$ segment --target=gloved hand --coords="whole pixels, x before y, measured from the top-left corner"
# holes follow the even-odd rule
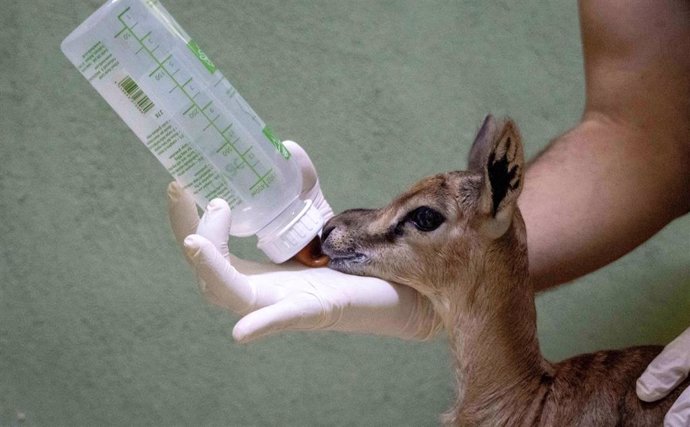
[[[234,327],[233,336],[237,341],[248,342],[284,330],[331,330],[393,336],[408,339],[428,339],[441,328],[441,321],[434,311],[429,300],[411,288],[394,284],[374,278],[347,275],[327,268],[307,268],[290,261],[279,266],[269,263],[256,263],[240,259],[229,254],[228,239],[231,221],[230,210],[226,202],[220,199],[212,200],[200,221],[192,196],[173,181],[168,188],[170,220],[175,236],[184,249],[187,259],[196,271],[201,291],[209,302],[243,316]],[[303,191],[301,197],[312,199],[326,220],[334,214],[322,194],[314,167],[306,153],[294,142],[286,140],[285,144],[299,164],[303,177]]]
[[[686,379],[690,370],[690,327],[678,337],[666,346],[662,352],[652,361],[637,382],[636,389],[638,397],[644,401],[651,402],[661,399],[667,395]],[[690,425],[690,388],[686,388],[678,398],[664,418],[664,427],[685,427]]]

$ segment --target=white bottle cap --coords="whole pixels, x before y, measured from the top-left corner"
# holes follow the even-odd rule
[[[311,200],[297,200],[266,227],[257,233],[258,240],[257,247],[261,250],[275,263],[283,263],[295,255],[317,236],[324,224],[324,220],[320,213]],[[272,226],[272,225],[287,217],[288,221],[284,225]]]

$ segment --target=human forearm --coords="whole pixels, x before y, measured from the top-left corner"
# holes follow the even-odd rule
[[[566,282],[595,270],[622,256],[646,240],[672,220],[687,211],[687,179],[678,179],[681,174],[687,174],[673,149],[664,149],[623,126],[593,118],[585,120],[574,129],[560,137],[528,168],[525,188],[519,202],[527,226],[530,269],[535,289],[543,289]]]

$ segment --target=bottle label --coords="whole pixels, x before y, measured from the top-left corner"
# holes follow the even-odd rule
[[[290,152],[287,149],[281,141],[274,135],[269,127],[265,126],[262,131],[271,143],[281,155],[284,159],[288,160],[291,156]]]
[[[212,74],[216,71],[216,66],[194,40],[190,40],[187,44],[189,48],[207,70]]]

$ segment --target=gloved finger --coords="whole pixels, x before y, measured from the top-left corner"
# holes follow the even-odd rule
[[[182,247],[185,237],[195,232],[199,223],[199,216],[197,207],[192,195],[187,191],[177,182],[173,181],[167,186],[167,191],[169,218],[172,229],[176,239]]]
[[[257,295],[257,290],[248,277],[238,272],[209,240],[199,235],[192,234],[185,238],[184,244],[187,254],[196,270],[199,279],[199,286],[202,293],[210,302],[239,314],[244,314],[256,307]]]
[[[690,425],[690,388],[686,388],[667,413],[664,419],[664,427],[685,427]]]
[[[638,380],[636,387],[637,394],[640,399],[648,402],[655,401],[665,396],[686,378],[690,369],[690,327],[678,337],[666,346],[662,352],[652,361]]]
[[[217,197],[209,203],[200,221],[196,230],[196,234],[203,236],[208,240],[216,247],[223,257],[229,260],[229,254],[228,241],[231,224],[231,213],[230,208],[226,201]]]
[[[286,140],[283,143],[297,163],[302,175],[302,195],[309,193],[317,184],[318,180],[317,173],[312,161],[304,149],[294,141]]]
[[[295,297],[288,298],[250,313],[237,322],[233,330],[233,336],[236,341],[246,343],[271,335],[284,330],[306,330],[326,328],[325,320],[329,317],[320,302],[317,298],[307,295],[300,295]]]
[[[221,199],[214,199],[209,203],[204,214],[199,222],[195,233],[204,237],[212,243],[226,260],[238,270],[246,274],[254,274],[269,271],[263,264],[256,263],[239,258],[230,253],[228,240],[232,221],[230,208],[225,200]]]

